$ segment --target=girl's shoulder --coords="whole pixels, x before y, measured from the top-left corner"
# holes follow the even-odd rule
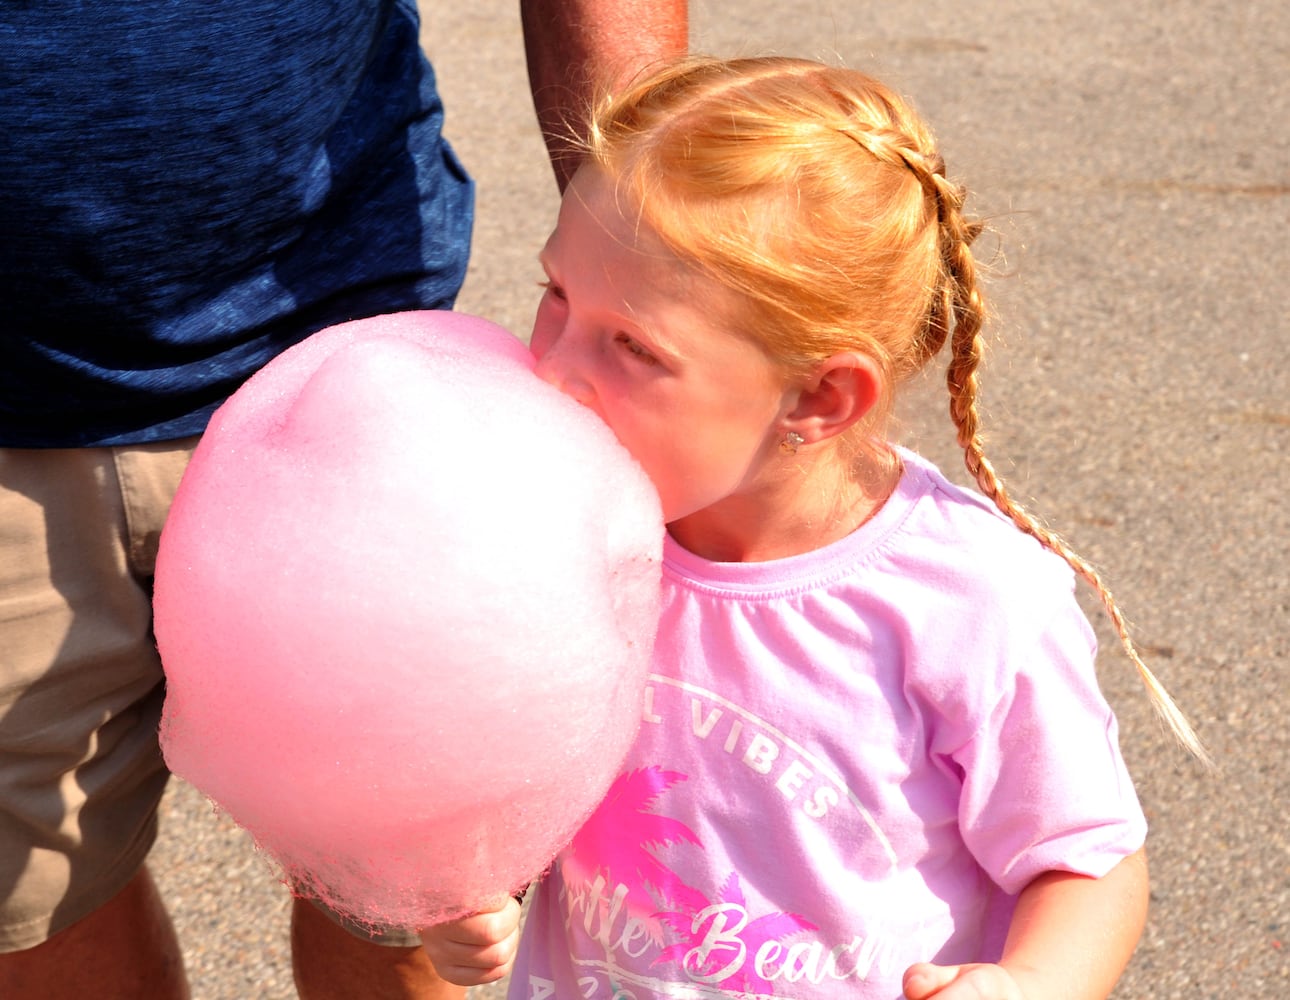
[[[914,498],[898,533],[890,538],[882,587],[892,593],[891,607],[907,643],[903,656],[907,685],[925,694],[928,703],[963,718],[983,717],[1001,695],[1016,689],[1022,675],[1084,686],[1092,675],[1097,646],[1093,631],[1076,598],[1076,577],[1067,562],[1018,528],[979,493],[951,483],[927,461],[912,455],[905,465]]]
[[[1065,560],[1018,527],[987,498],[976,491],[950,481],[936,466],[914,453],[904,451],[905,472],[902,486],[908,507],[899,532],[888,541],[901,552],[902,571],[923,575],[934,589],[941,589],[954,598],[973,596],[1005,609],[1015,604],[1026,607],[1074,592],[1075,575]]]

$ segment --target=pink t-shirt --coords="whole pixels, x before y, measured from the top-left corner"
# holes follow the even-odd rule
[[[979,496],[951,484],[924,460],[904,451],[905,473],[892,499],[858,532],[820,551],[764,563],[710,564],[668,540],[665,551],[663,618],[639,736],[618,782],[533,898],[510,991],[512,998],[710,997],[899,998],[902,972],[915,961],[997,961],[1017,892],[1038,874],[1054,868],[1099,877],[1143,844],[1146,824],[1119,751],[1115,719],[1097,688],[1093,634],[1074,598],[1073,576],[1066,564],[1012,526]]]

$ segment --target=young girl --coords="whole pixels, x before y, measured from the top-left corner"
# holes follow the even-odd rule
[[[1115,719],[1096,686],[1093,635],[1074,598],[1072,568],[1095,586],[1165,716],[1194,747],[1191,731],[1133,651],[1115,603],[1088,565],[1011,501],[981,450],[976,401],[983,307],[970,246],[978,232],[925,127],[898,96],[861,73],[789,59],[684,62],[641,82],[596,113],[588,158],[575,177],[541,258],[549,278],[531,337],[540,375],[599,414],[657,483],[667,523],[664,608],[640,735],[613,790],[536,891],[512,974],[511,997],[999,998],[1106,997],[1128,960],[1146,919],[1145,820],[1118,749]],[[925,460],[884,440],[894,393],[949,342],[949,409],[979,495],[953,485]],[[426,931],[426,945],[441,972],[468,985],[502,978],[515,955],[519,904]]]

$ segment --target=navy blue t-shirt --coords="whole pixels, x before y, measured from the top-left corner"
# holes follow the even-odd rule
[[[5,5],[0,49],[0,445],[26,447],[82,446],[165,440],[200,432],[219,403],[269,358],[319,328],[353,318],[410,308],[450,307],[465,273],[473,209],[473,186],[440,134],[443,113],[431,69],[419,48],[416,5],[396,0],[125,0],[117,2],[45,1]]]

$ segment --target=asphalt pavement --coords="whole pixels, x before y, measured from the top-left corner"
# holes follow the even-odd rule
[[[1123,745],[1151,822],[1152,910],[1148,929],[1116,998],[1290,998],[1290,806],[1287,649],[1290,380],[1284,277],[1290,270],[1290,4],[1196,0],[1127,4],[1119,0],[1016,0],[843,3],[839,0],[700,2],[694,11],[693,48],[721,55],[775,53],[810,56],[869,69],[913,98],[938,131],[951,172],[976,192],[971,203],[992,222],[993,351],[983,378],[989,448],[1012,490],[1105,572],[1150,663],[1194,721],[1218,763],[1211,775],[1189,761],[1157,726],[1133,672],[1091,596],[1086,604],[1102,643],[1100,675],[1121,719]],[[423,0],[424,34],[448,104],[447,132],[480,184],[475,258],[459,306],[526,334],[536,300],[536,254],[555,216],[556,192],[530,107],[514,0],[435,5]],[[174,782],[151,863],[174,910],[197,1000],[294,998],[286,944],[286,895],[240,833],[180,782]],[[920,386],[903,408],[905,437],[949,471],[961,467],[940,389]]]

